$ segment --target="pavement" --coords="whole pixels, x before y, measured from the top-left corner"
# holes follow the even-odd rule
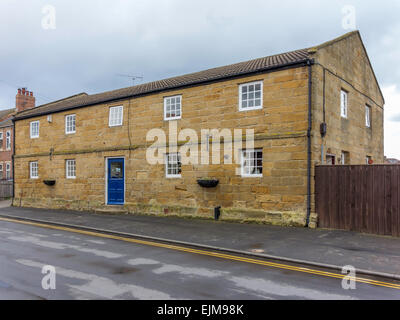
[[[359,273],[369,273],[396,279],[400,279],[400,238],[362,234],[348,231],[282,227],[253,224],[241,224],[207,220],[137,215],[118,215],[96,214],[85,212],[12,207],[0,204],[0,216],[29,219],[69,226],[75,226],[132,235],[165,240],[169,242],[191,245],[199,247],[212,248],[250,255],[312,265],[330,266],[337,269],[349,265],[354,266]]]

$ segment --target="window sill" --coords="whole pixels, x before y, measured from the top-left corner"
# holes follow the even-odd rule
[[[262,178],[263,176],[261,173],[260,175],[258,174],[256,175],[241,175],[242,178]]]
[[[179,120],[183,118],[181,117],[176,117],[174,118],[164,118],[164,121],[168,121]]]
[[[251,111],[255,110],[259,110],[263,109],[263,106],[259,106],[261,107],[255,107],[243,108],[239,108],[239,112]]]
[[[168,179],[178,179],[183,177],[180,175],[170,175],[165,177]]]

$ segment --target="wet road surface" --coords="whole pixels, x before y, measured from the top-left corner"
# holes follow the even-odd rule
[[[400,299],[400,290],[356,282],[356,290],[344,290],[341,284],[343,280],[294,271],[186,252],[182,252],[169,249],[74,233],[61,230],[55,230],[8,222],[0,221],[0,299],[206,299],[233,299],[237,300],[260,299]],[[47,265],[54,266],[56,271],[56,290],[46,290],[42,289],[42,268]]]

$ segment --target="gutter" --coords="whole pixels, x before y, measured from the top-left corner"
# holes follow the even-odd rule
[[[311,173],[312,157],[311,142],[312,120],[312,66],[314,63],[314,59],[308,59],[307,64],[309,73],[308,86],[308,118],[307,141],[307,208],[306,227],[308,227],[310,222],[311,208]]]

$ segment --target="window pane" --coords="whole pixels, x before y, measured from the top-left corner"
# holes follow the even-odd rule
[[[31,162],[30,165],[30,177],[33,178],[37,178],[38,176],[38,163],[36,162]]]
[[[165,98],[165,102],[164,106],[165,112],[165,119],[176,118],[181,117],[181,97],[179,96],[175,96],[177,97],[171,97]]]
[[[110,113],[109,117],[110,117],[109,121],[109,125],[112,126],[117,126],[122,125],[123,115],[123,106],[119,106],[117,107],[111,107],[110,109]]]
[[[67,160],[66,163],[67,178],[75,178],[76,174],[76,161],[74,160]]]
[[[258,149],[256,150],[249,150],[243,151],[242,155],[243,159],[242,166],[242,174],[245,175],[251,176],[252,175],[262,175],[262,151]]]
[[[181,154],[177,153],[166,154],[166,170],[167,176],[171,176],[180,175],[181,173],[181,164],[180,155]]]
[[[111,170],[110,174],[111,178],[122,178],[123,176],[123,163],[121,162],[113,162],[112,161],[110,170]]]
[[[261,95],[262,97],[261,89],[262,91],[262,83],[257,83],[253,84],[243,85],[241,87],[241,102],[240,109],[253,108],[262,106]]]

